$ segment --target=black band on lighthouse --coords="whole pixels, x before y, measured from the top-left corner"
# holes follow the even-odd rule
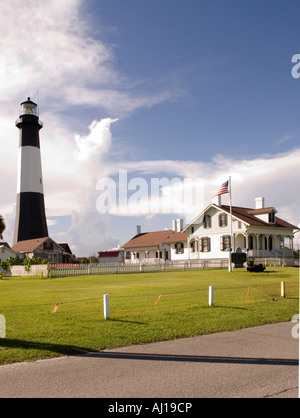
[[[15,231],[16,235],[15,238],[15,242],[23,241],[31,239],[39,238],[48,237],[48,231],[46,217],[45,212],[44,195],[38,193],[29,192],[25,193],[21,193],[17,195],[17,207],[16,220]]]
[[[20,130],[20,147],[25,146],[32,146],[40,148],[39,131],[42,127],[37,116],[31,115],[22,115],[15,124]]]

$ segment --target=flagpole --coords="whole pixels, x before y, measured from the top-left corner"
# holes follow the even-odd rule
[[[229,260],[228,271],[231,272],[232,272],[232,251],[233,239],[232,220],[232,189],[231,180],[231,176],[229,176],[229,185],[230,203],[230,242]]]

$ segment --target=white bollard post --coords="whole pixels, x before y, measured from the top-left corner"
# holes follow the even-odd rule
[[[281,297],[284,298],[285,298],[285,282],[281,282]]]
[[[231,251],[229,252],[228,265],[228,271],[231,272],[233,271],[232,266],[232,258]]]
[[[4,316],[0,314],[0,339],[5,339],[6,337],[6,320]]]
[[[211,308],[214,304],[214,288],[215,287],[211,286],[209,288],[209,305]]]
[[[103,294],[104,310],[104,318],[108,320],[110,318],[109,305],[109,296],[110,295],[106,294],[104,296]]]

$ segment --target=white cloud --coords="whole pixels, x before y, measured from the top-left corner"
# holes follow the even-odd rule
[[[2,87],[2,96],[11,97],[12,93],[20,95],[30,87],[30,91],[40,90],[47,99],[56,97],[56,106],[62,102],[66,103],[65,89],[73,85],[85,87],[89,83],[101,80],[103,83],[114,81],[117,72],[112,71],[111,64],[113,58],[110,50],[102,43],[89,37],[86,19],[80,18],[82,0],[69,0],[62,2],[57,0],[39,1],[28,0],[25,7],[21,0],[12,0],[4,5],[5,10],[0,17],[0,33],[3,44],[1,53],[6,65],[6,78],[5,83]]]
[[[203,178],[205,190],[205,206],[210,203],[212,192],[216,190],[231,176],[232,180],[232,190],[233,204],[237,206],[253,207],[255,198],[263,195],[270,206],[274,206],[280,211],[281,207],[287,221],[297,223],[299,217],[300,197],[296,190],[298,190],[300,149],[295,149],[285,153],[261,157],[251,160],[243,159],[231,159],[218,154],[211,162],[180,161],[162,160],[157,161],[121,162],[113,167],[112,174],[117,173],[119,169],[126,170],[130,173],[137,173],[137,176],[143,175],[148,176],[162,177],[168,175],[170,180],[173,176],[178,176],[182,178]],[[223,201],[228,204],[228,195],[223,195]]]
[[[67,232],[68,241],[73,253],[78,256],[88,256],[93,255],[97,256],[99,251],[103,249],[117,247],[119,240],[112,237],[109,230],[109,225],[107,221],[102,215],[102,217],[93,209],[89,210],[72,213],[72,225]]]
[[[111,133],[110,128],[111,124],[118,120],[107,118],[100,121],[93,121],[89,128],[90,132],[88,136],[83,137],[79,135],[75,135],[75,139],[77,147],[76,156],[79,161],[86,161],[92,158],[96,154],[100,154],[102,155],[108,152],[111,144]]]
[[[147,107],[176,98],[180,93],[174,89],[168,89],[147,94],[139,94],[133,81],[129,79],[118,71],[113,48],[107,45],[98,38],[93,37],[91,33],[93,28],[90,17],[84,9],[85,4],[84,0],[42,0],[38,2],[34,0],[27,0],[25,7],[23,0],[11,0],[3,5],[0,17],[0,35],[2,42],[0,61],[2,81],[0,103],[6,103],[6,110],[12,112],[16,102],[29,96],[35,96],[36,101],[39,93],[41,105],[55,113],[76,106],[90,106],[107,109],[114,116],[131,112],[141,107]],[[101,21],[97,28],[98,36],[101,29]]]

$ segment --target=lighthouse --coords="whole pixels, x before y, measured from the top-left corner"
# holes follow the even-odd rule
[[[31,101],[29,96],[26,102],[21,103],[21,110],[19,118],[16,122],[16,126],[19,130],[19,161],[18,174],[17,195],[16,218],[14,237],[14,245],[18,242],[38,238],[48,237],[48,232],[45,209],[42,172],[39,131],[43,128],[43,123],[39,120],[37,104]]]

